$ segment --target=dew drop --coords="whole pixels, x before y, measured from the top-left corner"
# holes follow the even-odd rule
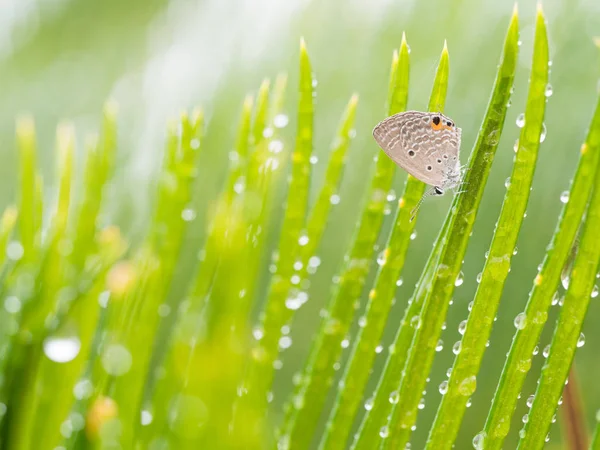
[[[365,401],[364,406],[364,407],[366,411],[370,411],[373,407],[374,403],[374,397],[371,397]]]
[[[516,120],[516,124],[518,128],[523,128],[523,127],[525,124],[525,117],[524,113],[520,113]]]
[[[565,204],[568,203],[570,195],[569,191],[563,191],[560,196],[560,199],[561,203]]]
[[[402,286],[403,282],[403,280],[400,276],[400,278],[398,278],[396,282],[396,286]]]
[[[453,346],[452,351],[455,355],[458,355],[460,353],[461,349],[462,346],[461,341],[456,341]]]
[[[275,153],[279,153],[284,150],[284,145],[282,141],[277,139],[274,139],[269,143],[268,148],[270,152]]]
[[[81,342],[77,336],[58,336],[56,337],[49,337],[44,340],[43,345],[45,355],[51,360],[58,363],[66,363],[73,360],[79,353],[81,346]]]
[[[309,160],[310,164],[314,165],[317,164],[318,160],[318,157],[316,155],[312,155]]]
[[[486,433],[482,431],[482,432],[479,433],[474,437],[472,442],[474,449],[479,450],[483,450],[484,448]]]
[[[547,345],[543,350],[542,354],[544,358],[547,358],[549,355],[550,349],[550,345]]]
[[[461,271],[460,271],[455,281],[455,285],[456,287],[461,286],[464,282],[464,273]]]
[[[131,354],[127,348],[120,344],[112,344],[107,347],[102,356],[102,365],[104,369],[109,375],[118,376],[124,375],[126,373],[130,370],[132,363],[132,358]]]
[[[304,246],[309,243],[309,238],[306,234],[302,234],[299,238],[298,243],[300,246]]]
[[[380,266],[382,266],[386,264],[387,260],[388,251],[384,250],[380,252],[377,257],[377,264]]]
[[[282,350],[284,350],[288,348],[292,345],[292,338],[289,336],[282,336],[279,340],[279,348]]]
[[[444,395],[447,393],[448,389],[448,382],[449,381],[445,380],[441,382],[439,386],[439,390],[440,394]]]
[[[526,403],[527,407],[531,408],[532,407],[535,396],[536,395],[530,395],[527,400]]]
[[[476,282],[479,284],[481,282],[482,278],[482,272],[478,273],[478,274],[476,278]]]
[[[6,297],[4,303],[4,307],[7,312],[11,314],[15,314],[19,312],[21,309],[21,301],[18,297],[14,296],[10,296]]]
[[[577,344],[576,344],[578,348],[583,347],[585,344],[585,337],[583,333],[580,333],[580,335],[577,341]]]
[[[6,249],[6,254],[8,258],[14,261],[20,260],[23,256],[24,252],[24,248],[20,242],[16,241],[12,241],[7,244]]]
[[[340,202],[340,196],[336,194],[332,194],[330,198],[330,203],[333,205],[338,205]]]
[[[359,327],[364,328],[367,324],[367,318],[365,316],[361,316],[358,320],[358,323]]]
[[[153,417],[149,410],[142,410],[141,413],[141,425],[144,426],[151,424]]]
[[[467,324],[467,320],[462,320],[464,321],[461,321],[458,327],[458,330],[459,334],[464,335],[464,334],[466,330]]]
[[[391,392],[389,396],[389,402],[392,404],[397,404],[399,400],[399,393],[396,389],[396,391]]]
[[[522,421],[524,424],[528,422],[529,418],[529,416],[530,415],[526,414],[522,417]]]
[[[420,315],[416,315],[411,318],[410,325],[415,329],[419,329],[421,325]]]
[[[526,327],[527,323],[527,318],[526,314],[523,312],[517,315],[514,320],[514,325],[518,330],[522,330]]]
[[[591,293],[591,298],[596,298],[599,294],[599,290],[597,285],[594,285],[594,286]]]
[[[82,379],[75,384],[73,388],[73,394],[76,399],[80,400],[84,400],[88,398],[92,395],[93,391],[93,386],[92,382],[88,379]]]
[[[417,235],[416,231],[413,231],[410,236],[410,240],[415,240],[417,236]]]
[[[273,119],[273,123],[276,128],[283,128],[288,125],[289,121],[289,117],[285,114],[281,114],[281,113],[276,115]]]
[[[379,354],[383,351],[383,347],[382,345],[378,345],[375,349],[375,353],[378,354]]]
[[[507,188],[508,189],[511,183],[510,184],[511,178],[509,177],[507,178],[506,179],[504,184],[505,188]]]
[[[436,352],[441,352],[443,349],[443,340],[441,339],[439,339],[437,343],[435,348]]]
[[[384,426],[382,427],[381,427],[379,432],[379,436],[383,439],[387,438],[389,435],[389,430],[388,426]]]
[[[545,96],[548,97],[552,96],[553,92],[553,86],[552,88],[551,84],[547,84],[545,91]]]
[[[542,129],[540,135],[539,141],[540,143],[544,142],[546,138],[547,130],[545,124],[542,124]]]
[[[254,328],[252,332],[254,339],[258,341],[262,339],[264,335],[264,331],[262,327],[258,327],[258,326]]]
[[[534,356],[538,354],[539,352],[539,346],[536,345],[532,353],[533,353]]]
[[[423,398],[421,398],[419,403],[418,405],[418,409],[423,410],[425,407],[425,399]]]

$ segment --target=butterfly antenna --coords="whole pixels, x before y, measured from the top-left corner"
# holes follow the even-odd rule
[[[410,221],[411,222],[414,220],[419,209],[425,198],[429,196],[434,192],[434,188],[431,188],[424,193],[421,198],[411,212],[411,216]]]

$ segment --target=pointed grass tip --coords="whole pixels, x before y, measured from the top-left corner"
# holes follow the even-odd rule
[[[307,51],[306,47],[306,43],[304,38],[302,35],[300,38],[300,48],[301,52],[305,52]]]

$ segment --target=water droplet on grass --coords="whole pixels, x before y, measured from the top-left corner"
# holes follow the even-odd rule
[[[19,298],[11,295],[11,296],[6,297],[4,303],[4,307],[7,312],[11,314],[15,314],[19,312],[21,309],[21,302]]]
[[[597,285],[594,285],[594,286],[591,293],[591,298],[594,298],[598,296],[599,294],[599,290]]]
[[[151,424],[153,417],[149,410],[142,410],[141,413],[141,425],[144,426]]]
[[[565,204],[568,203],[570,195],[569,191],[563,191],[560,196],[560,199],[561,203]]]
[[[545,93],[544,93],[546,97],[549,97],[553,95],[553,88],[551,84],[547,84],[545,91]]]
[[[521,330],[525,328],[527,324],[527,319],[526,314],[523,312],[517,315],[514,320],[514,326],[519,330]]]
[[[580,335],[578,339],[577,344],[576,344],[578,348],[583,347],[585,344],[585,337],[583,333],[580,333]]]
[[[330,203],[333,205],[338,205],[340,202],[340,196],[336,194],[332,194],[330,198]]]
[[[543,350],[542,354],[544,358],[547,358],[549,355],[550,349],[550,345],[547,345]]]
[[[277,128],[283,128],[287,126],[289,122],[289,119],[287,115],[281,113],[276,115],[273,119],[273,125]]]
[[[459,334],[464,335],[464,334],[466,330],[467,324],[467,320],[462,320],[464,321],[461,321],[458,327],[458,330]]]
[[[443,340],[441,339],[439,339],[437,343],[435,348],[436,352],[439,352],[443,350]]]
[[[447,393],[448,389],[448,382],[449,381],[445,380],[441,382],[439,386],[439,390],[440,394],[444,395]]]
[[[389,402],[392,404],[397,404],[399,400],[399,392],[397,391],[393,391],[389,396]]]
[[[542,127],[542,129],[540,135],[539,141],[540,143],[544,142],[546,137],[547,131],[545,124],[543,122]]]
[[[107,347],[102,356],[102,365],[104,369],[109,375],[118,376],[124,375],[126,373],[130,370],[132,363],[132,358],[131,354],[127,348],[120,344],[112,344]]]
[[[453,346],[452,351],[455,355],[458,355],[460,353],[461,349],[462,346],[461,341],[457,341]]]
[[[381,427],[379,432],[379,436],[383,439],[387,438],[389,435],[389,430],[388,426],[384,426],[382,427]]]
[[[524,113],[520,113],[516,120],[516,124],[518,128],[523,128],[523,127],[525,124],[525,117]]]
[[[464,273],[461,271],[460,271],[455,281],[455,286],[457,287],[462,285],[464,281]]]
[[[373,407],[374,403],[374,397],[371,397],[367,399],[364,404],[364,407],[366,411],[370,411]]]
[[[65,363],[73,360],[79,353],[81,346],[81,342],[77,336],[57,336],[55,337],[49,337],[44,340],[43,347],[45,355],[51,360],[58,363]]]

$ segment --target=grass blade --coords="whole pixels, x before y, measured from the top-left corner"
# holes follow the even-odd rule
[[[411,234],[416,222],[411,220],[411,212],[423,194],[425,184],[408,175],[404,193],[400,199],[392,231],[383,254],[383,258],[374,283],[373,294],[369,296],[363,323],[352,348],[349,361],[339,385],[336,400],[324,435],[320,447],[329,449],[344,448],[367,382],[381,337],[389,314],[396,289],[396,282],[403,268]],[[437,70],[430,102],[430,111],[443,109],[448,80],[448,50],[444,47]]]
[[[328,308],[327,316],[322,321],[318,336],[313,347],[304,371],[303,383],[299,386],[285,419],[282,441],[289,443],[291,449],[299,449],[308,447],[334,375],[333,363],[338,360],[342,349],[340,343],[347,333],[352,321],[354,309],[350,305],[360,297],[371,265],[372,250],[380,230],[387,193],[391,186],[395,169],[394,163],[388,158],[378,154],[374,176],[372,180],[368,198],[352,246],[348,261],[342,271],[340,284],[333,296]],[[398,113],[406,108],[409,64],[408,55],[408,46],[404,40],[400,49],[400,57],[393,61],[389,114]]]
[[[530,365],[533,351],[539,340],[555,290],[568,257],[584,213],[599,162],[600,142],[600,100],[599,98],[585,143],[581,147],[579,164],[570,191],[569,200],[563,208],[557,227],[543,262],[541,270],[536,277],[525,311],[525,317],[530,318],[525,329],[517,330],[498,385],[484,431],[486,449],[499,449],[509,430],[510,420],[514,410]]]
[[[273,362],[277,359],[281,334],[281,327],[289,322],[294,311],[286,307],[286,300],[292,287],[292,278],[295,274],[294,266],[299,256],[303,230],[306,225],[311,170],[310,159],[312,148],[314,101],[313,95],[314,87],[311,65],[305,43],[301,39],[300,50],[300,68],[298,118],[295,147],[292,156],[292,170],[285,213],[281,230],[278,251],[279,257],[276,263],[276,271],[272,278],[266,302],[260,317],[260,339],[252,343],[251,358],[244,384],[249,389],[240,401],[242,405],[236,413],[235,423],[240,425],[240,421],[256,419],[256,423],[244,425],[254,437],[262,434],[267,403],[267,394],[271,386],[273,375]],[[253,411],[248,417],[245,411]]]
[[[525,115],[525,125],[522,129],[512,174],[489,252],[461,343],[461,350],[455,360],[450,377],[427,442],[427,448],[434,449],[450,448],[455,440],[464,414],[469,396],[464,387],[476,379],[497,310],[524,215],[526,209],[537,160],[540,136],[543,131],[543,123],[546,100],[545,92],[548,81],[548,44],[544,17],[541,9],[538,9],[530,86]]]
[[[404,370],[405,374],[399,386],[399,400],[393,409],[390,424],[389,437],[383,441],[386,448],[402,448],[408,443],[411,427],[415,424],[418,406],[434,356],[437,343],[466,248],[492,162],[503,126],[516,68],[518,45],[518,22],[516,9],[512,17],[505,42],[503,54],[490,103],[470,159],[466,180],[469,190],[456,196],[450,213],[451,219],[445,245],[441,251],[440,260],[435,272],[432,291],[425,300],[417,329]]]
[[[551,344],[549,355],[542,371],[529,416],[517,449],[532,449],[543,448],[546,436],[548,432],[561,395],[577,348],[584,343],[581,331],[600,264],[600,242],[596,234],[600,228],[600,171],[597,171],[593,191],[584,222],[582,236],[571,274],[571,278]]]
[[[5,266],[7,255],[7,245],[17,223],[18,213],[16,206],[9,206],[4,211],[0,220],[0,270],[5,270]]]
[[[433,249],[418,282],[416,291],[409,300],[408,304],[393,343],[389,348],[389,354],[374,394],[367,402],[372,403],[372,408],[366,412],[351,447],[353,449],[370,449],[374,442],[380,442],[381,438],[389,434],[389,428],[386,424],[391,413],[393,405],[398,393],[397,389],[408,354],[415,330],[413,317],[418,319],[425,298],[430,290],[433,275],[440,256],[443,238],[447,233],[450,221],[448,217],[439,234]]]
[[[32,118],[28,117],[23,117],[17,123],[17,141],[19,150],[20,166],[20,193],[18,229],[20,242],[23,248],[23,255],[21,262],[29,265],[34,259],[37,247],[37,234],[39,231],[38,226],[41,222],[41,217],[36,217],[40,214],[36,207],[40,202],[39,195],[36,185],[38,175],[36,167],[36,140],[34,123]]]

